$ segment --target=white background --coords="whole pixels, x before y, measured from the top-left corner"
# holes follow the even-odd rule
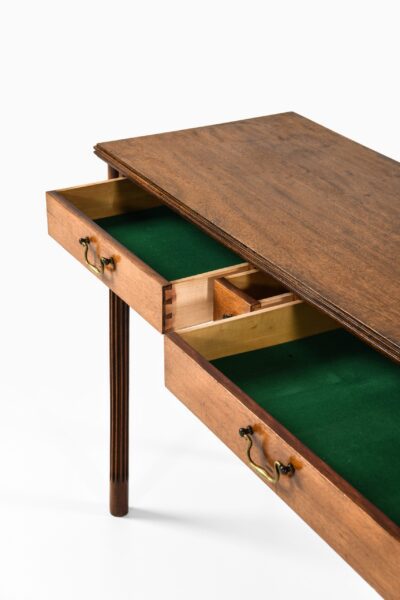
[[[107,167],[91,153],[96,142],[293,110],[399,160],[399,42],[397,2],[341,1],[145,1],[10,2],[2,11],[0,24],[1,76],[1,155],[0,434],[0,600],[128,599],[147,600],[274,598],[291,599],[376,598],[376,594],[358,575],[284,505],[163,387],[162,337],[132,312],[131,493],[129,518],[117,519],[108,516],[108,354],[107,289],[46,235],[44,190],[105,179]]]

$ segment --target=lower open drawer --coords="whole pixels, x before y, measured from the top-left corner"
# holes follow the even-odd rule
[[[165,339],[166,386],[195,413],[198,417],[346,560],[386,598],[399,598],[400,534],[400,404],[399,400],[400,372],[397,366],[375,352],[308,305],[295,301],[233,318],[168,334]]]

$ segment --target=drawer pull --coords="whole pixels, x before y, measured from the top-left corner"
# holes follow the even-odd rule
[[[252,436],[254,432],[251,426],[239,429],[239,435],[247,440],[248,444],[247,450],[248,464],[253,470],[264,478],[270,483],[275,484],[279,481],[281,475],[293,475],[294,471],[294,466],[290,463],[284,465],[279,461],[274,461],[274,475],[270,474],[267,470],[253,461],[251,457],[251,450],[253,443]]]
[[[84,248],[84,259],[86,264],[93,273],[99,275],[104,273],[104,266],[109,265],[115,266],[114,259],[112,258],[100,257],[100,266],[98,267],[90,262],[88,258],[88,253],[90,242],[90,237],[79,238],[79,242]]]

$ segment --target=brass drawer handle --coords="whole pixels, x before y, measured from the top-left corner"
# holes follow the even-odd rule
[[[88,258],[88,253],[90,242],[90,237],[79,238],[79,242],[84,248],[84,259],[86,264],[93,273],[99,275],[104,273],[104,267],[107,265],[111,265],[115,268],[115,263],[113,258],[100,257],[100,266],[98,267],[90,262]]]
[[[275,484],[279,481],[281,475],[294,475],[294,466],[290,463],[284,465],[279,461],[274,461],[274,475],[270,474],[267,470],[253,461],[251,457],[251,450],[253,443],[252,436],[254,432],[251,426],[239,429],[239,435],[247,440],[248,444],[247,449],[248,464],[253,470],[264,478],[270,483]]]

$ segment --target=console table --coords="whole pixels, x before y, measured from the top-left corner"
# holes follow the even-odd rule
[[[108,164],[109,180],[47,193],[48,233],[109,288],[111,433],[110,452],[110,512],[121,517],[128,512],[129,388],[129,307],[133,308],[165,336],[165,385],[250,468],[385,598],[400,598],[400,256],[400,164],[296,114],[287,113],[217,125],[97,144],[94,152]]]

